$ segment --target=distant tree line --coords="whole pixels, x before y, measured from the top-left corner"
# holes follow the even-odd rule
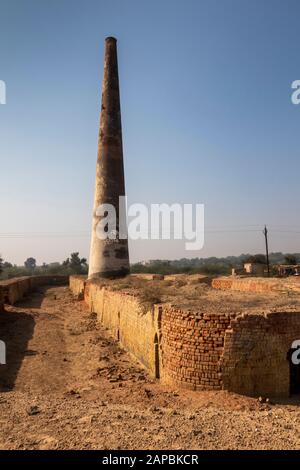
[[[242,254],[239,256],[197,258],[190,259],[184,258],[177,260],[152,260],[146,263],[136,263],[131,266],[131,272],[136,273],[148,273],[169,274],[184,273],[195,274],[197,273],[211,275],[226,275],[231,274],[232,268],[236,268],[243,267],[244,263],[249,262],[262,264],[266,264],[266,258],[264,254],[257,254],[253,255],[247,254]],[[283,264],[297,264],[300,260],[300,253],[284,254],[279,252],[269,254],[270,265]]]
[[[257,254],[253,255],[247,254],[243,254],[238,256],[199,258],[188,259],[184,258],[176,260],[152,260],[146,263],[136,263],[131,265],[131,273],[181,274],[180,273],[194,274],[198,273],[210,275],[226,275],[231,274],[231,269],[242,267],[244,263],[249,262],[266,264],[266,258],[264,254]],[[5,279],[19,276],[48,274],[56,275],[87,274],[88,270],[87,259],[79,257],[79,252],[73,252],[66,260],[61,263],[57,262],[48,264],[44,263],[38,267],[35,258],[30,257],[25,260],[23,266],[14,265],[0,257],[0,278]],[[293,265],[300,262],[300,253],[284,254],[280,252],[276,252],[269,255],[271,265],[282,264]]]
[[[48,264],[44,263],[40,266],[37,266],[36,258],[30,257],[25,260],[23,266],[18,266],[6,261],[0,256],[0,278],[5,279],[22,276],[31,275],[56,275],[87,274],[88,270],[87,260],[84,258],[80,258],[79,252],[73,252],[66,260],[61,263],[57,262]]]

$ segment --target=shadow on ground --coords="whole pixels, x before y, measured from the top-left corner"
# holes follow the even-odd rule
[[[296,393],[298,394],[294,394],[289,397],[283,398],[277,398],[271,399],[271,402],[274,404],[281,405],[285,405],[300,406],[300,393]]]
[[[16,311],[6,312],[0,314],[0,340],[4,341],[6,345],[6,365],[0,365],[0,392],[11,391],[14,387],[16,379],[24,357],[35,353],[26,349],[29,341],[33,335],[35,320],[29,313],[19,312],[16,307]]]
[[[15,304],[16,309],[19,306],[23,308],[34,308],[38,309],[40,308],[44,298],[47,294],[47,290],[51,287],[47,286],[43,286],[36,289],[32,292],[24,296],[24,298]]]

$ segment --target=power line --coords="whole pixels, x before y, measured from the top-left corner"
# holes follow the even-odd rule
[[[90,237],[91,233],[89,230],[83,230],[79,231],[73,230],[75,231],[57,232],[47,231],[17,232],[0,232],[0,238],[51,238]],[[261,228],[253,229],[255,228],[222,228],[218,229],[208,228],[204,227],[204,233],[261,233]],[[278,230],[270,229],[270,227],[279,227],[279,225],[275,226],[268,226],[268,233],[280,233],[299,234],[300,230]],[[257,224],[252,224],[250,225],[225,225],[222,227],[262,227]],[[175,229],[168,231],[163,231],[163,233],[175,234]],[[282,225],[282,227],[290,227],[287,225]],[[206,226],[209,227],[219,227],[217,226]],[[147,233],[151,233],[150,229]],[[295,226],[289,226],[292,227],[297,227]]]

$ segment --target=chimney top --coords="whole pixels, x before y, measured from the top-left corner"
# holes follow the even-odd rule
[[[106,37],[105,40],[107,42],[111,42],[109,41],[116,42],[117,42],[117,39],[114,37],[108,36],[110,37]]]

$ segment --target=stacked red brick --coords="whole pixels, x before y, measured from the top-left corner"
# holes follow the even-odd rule
[[[214,314],[187,312],[170,306],[163,309],[162,326],[162,342],[164,379],[193,390],[217,390],[222,388],[222,379],[220,361],[223,352],[225,332],[229,327],[231,315],[227,314],[218,315]]]
[[[252,292],[261,293],[273,291],[285,291],[287,287],[285,280],[272,278],[268,279],[262,278],[243,278],[226,277],[222,278],[216,278],[212,280],[212,287],[216,289],[225,290],[234,290],[244,292]]]

